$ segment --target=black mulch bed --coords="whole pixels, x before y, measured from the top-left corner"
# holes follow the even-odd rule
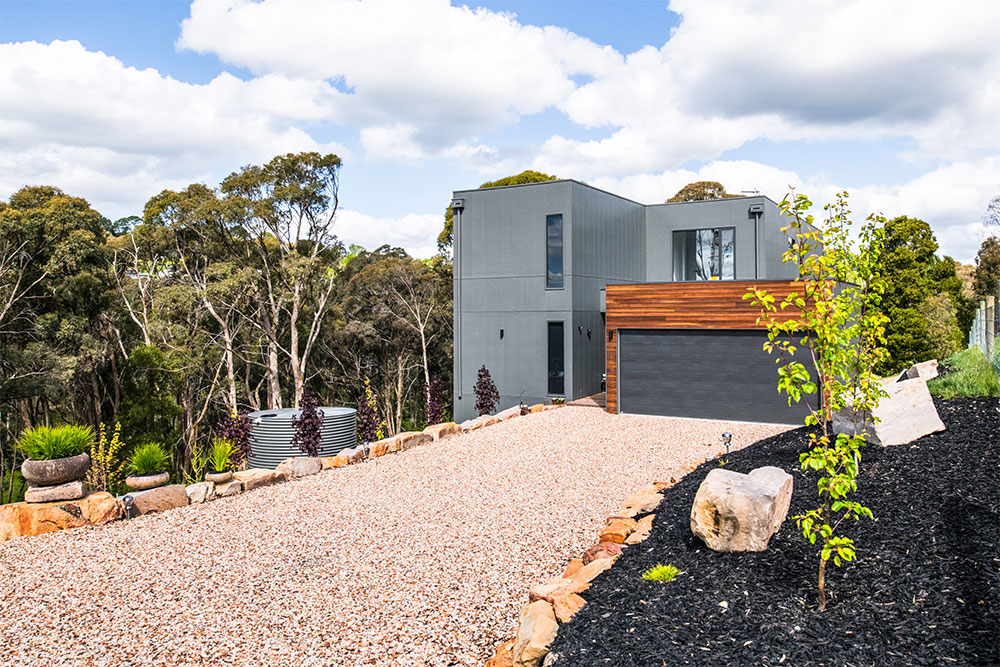
[[[667,492],[656,513],[653,534],[642,544],[628,547],[620,559],[583,594],[588,603],[558,634],[552,647],[558,667],[606,665],[626,666],[695,665],[1000,665],[1000,491],[1000,418],[997,398],[936,400],[939,412],[949,430],[901,447],[863,449],[859,490],[854,498],[871,507],[877,520],[850,523],[844,533],[856,539],[858,560],[841,568],[827,567],[828,610],[818,613],[815,588],[817,553],[797,532],[794,520],[787,519],[764,553],[722,554],[711,551],[689,532],[689,513],[697,487],[716,462],[704,464]],[[798,455],[804,448],[806,429],[797,429],[732,454],[726,468],[744,473],[764,465],[777,465],[795,476],[790,516],[817,505],[816,474],[806,476],[799,470]],[[656,563],[675,564],[683,573],[670,583],[644,582],[639,574]]]

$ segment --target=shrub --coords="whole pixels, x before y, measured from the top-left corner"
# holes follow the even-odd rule
[[[493,413],[497,406],[500,398],[498,390],[492,379],[488,370],[484,364],[478,371],[477,381],[473,390],[476,397],[475,408],[480,416]]]
[[[91,449],[91,465],[86,478],[91,489],[113,492],[119,487],[123,480],[124,471],[128,462],[125,458],[119,456],[123,444],[120,438],[120,423],[116,423],[113,432],[112,437],[108,439],[105,426],[101,423],[97,443]]]
[[[218,438],[213,441],[208,453],[207,461],[208,465],[214,472],[219,473],[224,472],[230,469],[233,456],[236,450],[233,444],[230,440],[223,438]]]
[[[678,568],[670,564],[666,565],[658,564],[657,565],[645,571],[641,574],[641,578],[648,581],[668,582],[674,579],[679,573]]]
[[[1000,396],[1000,379],[995,368],[979,348],[973,347],[957,353],[942,362],[942,375],[929,381],[928,388],[933,395],[944,398],[983,396]]]
[[[443,400],[441,384],[439,378],[434,378],[428,387],[425,387],[425,420],[428,425],[441,423],[443,417]]]
[[[322,427],[324,416],[322,411],[318,409],[318,400],[315,395],[310,392],[305,392],[301,399],[298,414],[292,418],[292,425],[295,431],[292,441],[292,444],[298,447],[300,451],[312,457],[318,456],[322,443]]]
[[[377,404],[368,379],[364,379],[364,389],[363,396],[359,399],[357,407],[358,433],[361,442],[374,442],[385,438],[385,422],[378,419]]]
[[[135,475],[148,475],[166,472],[170,464],[170,456],[161,444],[153,442],[148,442],[136,448],[129,459],[129,471]]]
[[[34,460],[51,460],[79,455],[92,446],[94,438],[93,430],[89,426],[75,425],[63,425],[54,427],[40,426],[35,427],[23,433],[17,444],[17,449],[28,458]]]
[[[253,424],[247,411],[228,416],[220,422],[218,429],[219,437],[229,441],[233,447],[231,462],[235,465],[248,461],[251,451],[250,440]]]

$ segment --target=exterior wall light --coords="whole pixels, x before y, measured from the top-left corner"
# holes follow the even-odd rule
[[[609,328],[608,333],[608,340],[609,342],[613,341],[614,335],[614,330]]]
[[[504,329],[502,328],[501,327],[499,336],[501,340],[504,338]]]
[[[722,443],[725,447],[727,456],[729,454],[731,445],[732,435],[730,432],[722,432]]]

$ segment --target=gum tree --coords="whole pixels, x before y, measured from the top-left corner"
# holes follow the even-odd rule
[[[886,282],[879,269],[884,246],[885,218],[871,215],[860,228],[856,244],[852,240],[848,193],[838,193],[834,204],[826,205],[824,222],[818,226],[808,212],[812,204],[806,196],[793,194],[782,201],[781,210],[793,219],[784,232],[794,241],[782,259],[799,267],[794,290],[780,298],[754,286],[742,297],[761,307],[759,322],[769,330],[765,350],[776,355],[779,366],[778,388],[792,402],[805,402],[810,411],[804,422],[811,427],[808,450],[799,456],[802,469],[820,474],[817,484],[820,506],[795,517],[804,537],[812,544],[819,544],[818,593],[820,611],[826,607],[826,564],[832,559],[837,566],[856,557],[853,539],[838,532],[844,520],[873,517],[870,509],[847,497],[857,489],[860,454],[868,429],[876,419],[871,414],[885,392],[873,370],[885,357],[885,318],[881,305]],[[845,433],[833,433],[831,422],[835,412],[850,416],[852,423]],[[806,362],[815,370],[810,374]]]

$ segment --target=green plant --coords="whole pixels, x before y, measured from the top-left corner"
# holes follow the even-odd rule
[[[674,579],[680,573],[677,567],[670,564],[666,565],[659,564],[641,573],[641,578],[648,581],[668,582]]]
[[[718,460],[718,466],[722,467],[726,466],[730,462],[728,458],[721,458],[719,459]]]
[[[218,473],[224,472],[230,469],[231,465],[231,460],[237,449],[230,440],[223,438],[218,438],[213,441],[208,453],[207,462],[212,471]]]
[[[860,250],[852,245],[846,192],[837,194],[835,203],[823,208],[828,213],[820,228],[808,212],[812,204],[806,196],[793,194],[795,198],[782,200],[781,210],[792,217],[792,223],[782,230],[794,240],[782,260],[797,263],[796,288],[780,301],[766,291],[753,286],[744,297],[762,308],[759,321],[769,330],[764,349],[779,355],[779,391],[787,394],[789,403],[805,401],[810,411],[804,423],[815,428],[809,433],[809,450],[799,456],[803,470],[820,473],[817,485],[821,506],[794,517],[805,538],[812,544],[820,543],[818,578],[819,610],[826,610],[825,575],[827,562],[832,558],[836,566],[856,558],[853,539],[835,533],[845,519],[872,518],[871,510],[846,497],[856,491],[860,457],[867,426],[876,420],[869,415],[886,393],[873,370],[885,360],[885,317],[880,309],[887,282],[879,269],[884,248],[885,218],[871,215],[861,227],[859,235]],[[831,434],[830,422],[834,413],[845,412],[853,418],[851,433]],[[793,361],[797,342],[808,353],[817,380],[800,361]]]
[[[995,368],[979,348],[973,347],[956,353],[943,361],[942,375],[929,381],[928,388],[933,395],[943,398],[982,396],[1000,396],[1000,378]]]
[[[86,478],[91,490],[115,491],[120,485],[123,480],[123,475],[127,462],[119,453],[123,445],[120,439],[120,424],[116,422],[112,436],[109,440],[104,424],[100,425],[97,443],[91,449],[91,465]]]
[[[79,455],[93,445],[94,435],[93,431],[89,426],[73,425],[63,425],[54,427],[42,426],[35,427],[23,433],[16,446],[19,451],[31,460],[51,460]]]
[[[150,442],[136,448],[129,459],[129,470],[136,475],[147,475],[160,473],[166,471],[170,464],[170,456],[160,443]]]

